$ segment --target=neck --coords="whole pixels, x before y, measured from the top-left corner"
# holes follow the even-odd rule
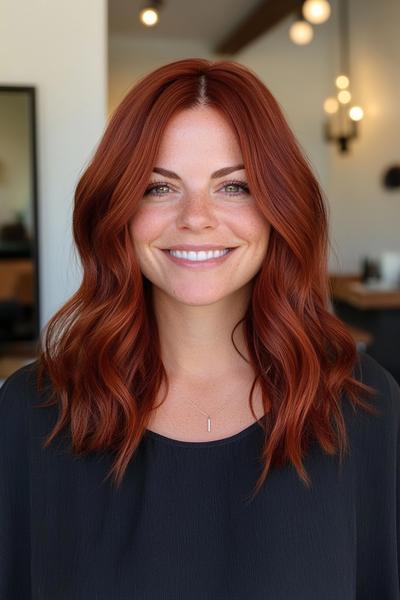
[[[249,301],[250,287],[239,290],[234,294],[210,305],[200,306],[186,305],[173,299],[158,288],[152,288],[153,304],[159,331],[162,361],[169,377],[176,380],[206,381],[223,379],[233,374],[237,377],[240,372],[249,372],[250,366],[240,355],[232,344],[231,335],[235,325],[244,317]],[[248,360],[248,352],[244,334],[244,323],[240,323],[234,332],[233,339],[239,351]]]

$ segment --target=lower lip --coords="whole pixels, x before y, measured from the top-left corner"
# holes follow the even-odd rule
[[[201,268],[206,268],[216,266],[221,264],[226,261],[236,248],[232,248],[225,254],[219,257],[215,258],[211,258],[207,260],[201,261],[192,261],[187,259],[179,258],[173,255],[167,250],[163,250],[164,254],[173,262],[179,265],[196,269]]]

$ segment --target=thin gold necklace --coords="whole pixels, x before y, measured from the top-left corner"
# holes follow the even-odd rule
[[[208,432],[211,432],[211,417],[209,414],[209,413],[202,411],[193,401],[188,398],[189,402],[203,414],[207,417],[207,428]],[[226,406],[222,406],[215,414],[219,412],[223,409],[227,407]]]
[[[210,432],[211,432],[211,415],[210,417],[209,413],[205,412],[198,407],[193,401],[188,398],[189,402],[203,414],[207,417],[207,431]],[[217,410],[215,414],[216,414],[225,408],[226,408],[226,406],[222,406],[219,410]],[[271,364],[266,371],[267,372],[270,370],[271,366]]]
[[[189,398],[188,397],[189,402],[198,410],[204,415],[207,417],[207,431],[211,431],[211,415],[200,408]],[[219,408],[215,414],[219,413],[219,412],[225,408],[227,407],[225,406],[221,406],[221,408]],[[269,365],[268,370],[267,368],[266,373],[268,373],[271,368],[271,365]]]

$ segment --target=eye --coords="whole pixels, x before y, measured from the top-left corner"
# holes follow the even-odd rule
[[[249,194],[249,188],[246,182],[237,180],[234,180],[227,182],[223,185],[222,189],[227,188],[240,188],[239,191],[227,191],[226,193],[230,196],[239,196],[245,194]],[[168,183],[162,182],[155,182],[157,183],[150,184],[145,191],[144,196],[149,195],[158,196],[167,195],[168,191],[164,192],[156,191],[162,188],[167,190],[171,189]]]
[[[158,188],[169,188],[169,184],[162,182],[156,182],[158,183],[151,184],[145,191],[144,195],[156,195],[154,196],[167,195],[164,193],[154,191]]]
[[[227,191],[227,194],[231,196],[236,196],[249,193],[249,188],[246,182],[242,181],[234,180],[236,181],[231,181],[224,184],[223,188],[229,188],[227,187],[234,188],[241,188],[241,191],[237,192],[233,192]]]

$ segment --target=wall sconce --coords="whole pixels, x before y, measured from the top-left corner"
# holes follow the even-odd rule
[[[362,120],[364,112],[361,106],[355,105],[351,105],[352,95],[350,90],[349,29],[348,6],[348,0],[339,0],[338,4],[339,8],[339,20],[340,74],[335,78],[336,96],[327,97],[323,106],[324,110],[327,115],[323,128],[324,134],[324,139],[329,142],[333,141],[337,143],[340,153],[344,153],[348,152],[349,146],[349,141],[355,139],[358,135],[358,121]]]

